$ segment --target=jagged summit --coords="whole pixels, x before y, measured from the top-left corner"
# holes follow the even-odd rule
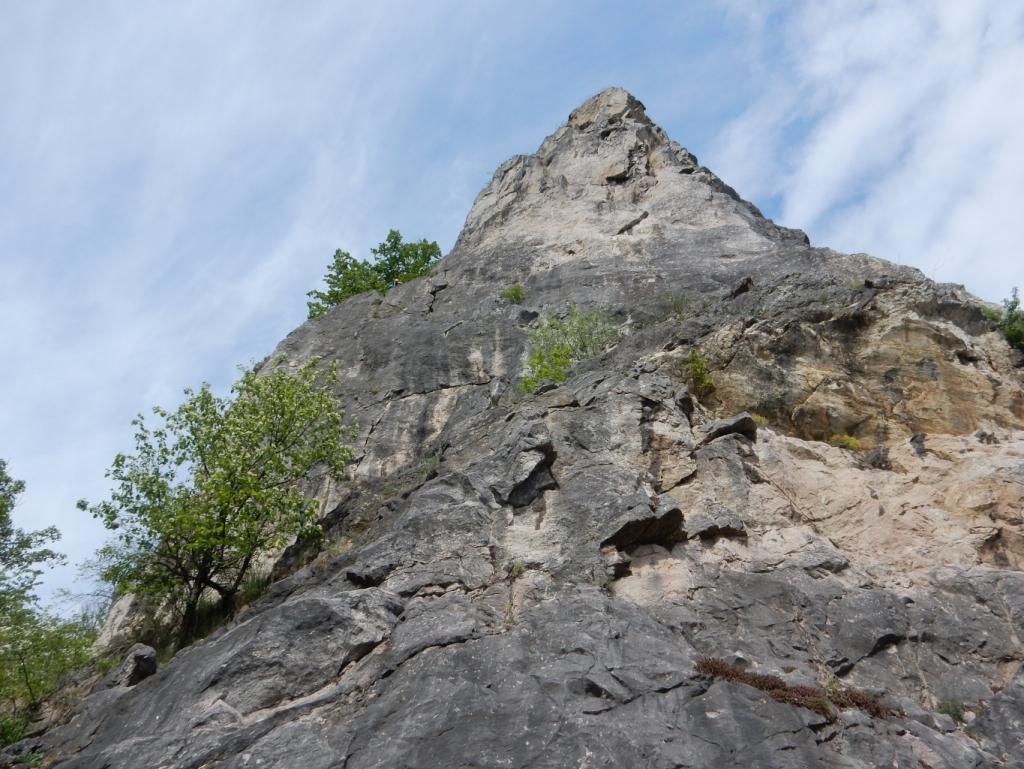
[[[536,154],[516,156],[501,165],[475,202],[448,264],[455,270],[467,258],[479,263],[480,251],[501,248],[505,253],[530,245],[516,267],[544,272],[567,260],[597,265],[621,262],[626,255],[645,254],[652,258],[636,268],[668,273],[685,269],[689,280],[699,277],[709,290],[714,282],[724,285],[736,279],[740,270],[771,272],[775,266],[769,261],[747,266],[750,261],[786,248],[795,269],[806,269],[806,236],[801,232],[778,227],[735,192],[648,118],[641,103],[623,89],[611,88],[597,95],[572,112],[567,123],[542,142]],[[687,264],[664,258],[668,242],[676,253],[682,248],[691,256]],[[736,261],[725,267],[719,258],[725,256]]]
[[[347,479],[313,477],[306,490],[320,502],[329,549],[298,541],[278,560],[269,592],[215,634],[183,651],[141,684],[97,690],[70,723],[22,746],[55,755],[61,769],[244,769],[414,767],[693,767],[697,769],[1017,768],[1024,740],[1024,356],[1009,348],[963,287],[935,284],[911,268],[809,245],[801,232],[775,226],[650,121],[637,100],[619,88],[588,99],[535,153],[507,160],[477,199],[456,246],[433,273],[381,294],[361,293],[293,331],[269,357],[338,362],[337,399],[359,423],[358,454]],[[571,303],[608,312],[621,332],[615,344],[526,396],[515,387],[525,371],[530,330]],[[703,357],[716,387],[689,389],[686,364],[694,351]],[[828,445],[834,435],[859,440],[861,452]],[[524,287],[522,305],[499,296],[514,283]],[[131,616],[129,595],[110,616]]]
[[[595,127],[600,130],[610,123],[616,123],[627,120],[653,125],[646,113],[644,104],[622,88],[613,87],[604,90],[588,100],[569,115],[568,124],[583,130]]]

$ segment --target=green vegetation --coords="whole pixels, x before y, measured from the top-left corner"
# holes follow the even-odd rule
[[[805,708],[814,711],[831,723],[838,717],[832,706],[842,709],[859,708],[874,718],[883,718],[893,713],[881,704],[877,698],[862,691],[850,688],[822,688],[802,686],[790,686],[777,676],[756,674],[733,666],[718,658],[703,656],[696,659],[695,668],[702,674],[746,684],[766,693],[777,701]]]
[[[550,379],[556,382],[565,381],[567,369],[574,363],[597,355],[618,337],[619,333],[605,313],[595,308],[582,314],[576,306],[569,304],[564,319],[550,318],[543,321],[529,332],[528,364],[530,372],[519,385],[519,391],[531,394],[542,379]]]
[[[1018,287],[1013,287],[1011,294],[1011,298],[1003,300],[1004,311],[982,308],[982,311],[988,319],[992,321],[1003,334],[1012,347],[1024,352],[1024,310],[1020,310],[1020,301]]]
[[[752,413],[751,416],[756,425],[760,428],[769,426],[769,420],[765,417],[761,415],[756,413]]]
[[[530,292],[520,284],[515,284],[505,290],[499,292],[499,297],[507,300],[512,304],[521,305],[528,297]]]
[[[317,317],[351,296],[370,290],[376,290],[384,295],[395,282],[407,282],[428,272],[441,257],[441,251],[436,242],[429,242],[425,239],[415,243],[403,243],[401,234],[396,230],[390,230],[386,240],[370,252],[376,257],[373,262],[356,260],[347,252],[338,249],[324,279],[328,290],[324,292],[314,290],[307,293],[314,301],[307,302],[309,319]]]
[[[706,362],[697,349],[693,348],[681,365],[684,378],[692,393],[700,400],[715,391],[715,383],[707,371],[707,366]]]
[[[948,700],[939,704],[937,708],[937,712],[948,716],[958,723],[965,723],[963,702],[959,700]]]
[[[831,446],[845,449],[853,451],[861,451],[861,445],[857,439],[848,435],[834,435],[828,441]]]
[[[59,532],[53,527],[31,533],[14,527],[10,517],[18,496],[24,489],[24,482],[9,477],[5,460],[0,460],[0,747],[20,740],[36,716],[42,700],[54,691],[65,674],[87,662],[96,627],[89,617],[67,620],[51,615],[39,606],[35,591],[41,571],[37,566],[59,563],[64,558],[45,546],[59,539]]]
[[[99,576],[120,590],[151,598],[154,611],[169,611],[178,621],[177,649],[189,644],[200,630],[201,606],[205,595],[217,594],[222,614],[233,612],[261,555],[283,546],[292,535],[316,535],[317,502],[306,498],[297,486],[316,466],[341,476],[354,451],[345,443],[354,436],[354,428],[343,426],[344,414],[337,410],[330,388],[336,382],[336,366],[317,373],[315,358],[289,375],[282,356],[273,372],[259,377],[247,370],[232,388],[235,400],[216,398],[205,383],[198,393],[186,388],[187,401],[174,412],[153,408],[164,426],[150,430],[141,415],[136,420],[136,455],[119,454],[106,475],[118,483],[111,500],[89,507],[84,499],[77,503],[118,535],[98,552]]]
[[[656,315],[656,322],[661,322],[671,317],[687,316],[690,312],[691,304],[689,297],[685,292],[673,292],[668,290],[659,294],[655,299]]]

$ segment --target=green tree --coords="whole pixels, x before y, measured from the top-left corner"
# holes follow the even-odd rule
[[[346,425],[329,389],[336,381],[336,363],[318,373],[315,358],[290,375],[282,357],[273,371],[261,377],[248,370],[233,387],[234,400],[214,397],[207,383],[197,392],[186,389],[187,400],[173,413],[154,407],[164,426],[150,430],[141,415],[132,423],[137,426],[135,455],[118,454],[107,475],[118,484],[110,500],[90,507],[84,499],[77,503],[118,533],[98,554],[102,577],[124,591],[154,598],[157,606],[174,612],[180,620],[176,645],[181,648],[192,640],[203,593],[214,592],[228,612],[261,554],[283,546],[293,534],[314,535],[318,504],[301,493],[298,484],[317,466],[339,476],[355,454],[347,442],[354,437],[354,427]]]
[[[983,313],[996,324],[997,328],[1003,333],[1009,344],[1024,353],[1024,310],[1020,309],[1021,301],[1019,297],[1018,288],[1014,287],[1011,293],[1011,298],[1003,300],[1004,311],[983,309]]]
[[[24,481],[13,479],[7,474],[7,461],[0,459],[0,570],[0,594],[28,596],[36,585],[38,577],[42,572],[36,566],[40,564],[51,564],[63,561],[63,557],[44,546],[60,539],[60,534],[54,526],[30,533],[13,526],[11,515],[19,496],[25,489]]]
[[[325,276],[327,291],[314,290],[306,294],[315,300],[307,303],[310,319],[319,316],[351,296],[370,290],[376,290],[383,295],[395,281],[406,282],[426,273],[441,257],[441,251],[436,242],[429,242],[425,239],[414,243],[403,243],[401,234],[396,230],[391,230],[385,241],[370,251],[376,257],[373,262],[356,260],[347,252],[337,250]]]
[[[51,615],[39,607],[34,591],[41,575],[40,565],[52,565],[63,561],[63,557],[45,546],[59,539],[60,533],[52,527],[39,531],[27,532],[14,526],[10,516],[24,488],[24,482],[8,476],[6,461],[0,459],[0,744],[7,745],[20,739],[35,715],[41,700],[55,689],[64,674],[86,662],[95,632],[93,625],[77,620],[68,621]]]
[[[529,374],[524,376],[519,386],[520,392],[531,393],[542,379],[550,379],[556,382],[565,381],[567,369],[574,363],[596,355],[617,338],[619,333],[604,312],[594,309],[582,314],[575,305],[570,304],[564,317],[546,319],[529,332],[528,355]]]

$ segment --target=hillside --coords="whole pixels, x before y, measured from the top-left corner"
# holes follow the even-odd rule
[[[112,686],[85,699],[71,723],[28,742],[67,769],[146,766],[181,769],[421,767],[1024,767],[1024,355],[1010,348],[964,287],[933,283],[913,268],[811,245],[803,232],[776,226],[649,120],[641,103],[619,88],[586,101],[534,154],[507,160],[477,199],[455,246],[431,274],[389,291],[357,295],[292,332],[263,366],[286,354],[294,366],[314,356],[339,363],[338,400],[361,428],[351,481],[311,478],[334,548],[320,554],[298,543],[283,555],[268,593],[214,635],[195,644],[135,686]],[[606,309],[625,334],[615,346],[526,396],[518,391],[531,324],[570,305]],[[681,365],[694,348],[704,357],[717,387],[700,399],[688,389]],[[529,291],[522,305],[498,297],[516,283]],[[827,445],[838,434],[857,438],[861,452]],[[698,662],[718,657],[719,676]]]

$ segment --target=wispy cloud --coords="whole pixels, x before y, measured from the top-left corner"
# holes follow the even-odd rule
[[[1011,285],[1024,283],[1024,265],[1017,247],[1024,235],[1024,218],[1016,212],[1024,195],[1024,147],[1019,140],[1019,126],[1024,124],[1024,8],[1017,1],[993,0],[965,3],[956,0],[872,2],[868,0],[838,0],[834,2],[727,3],[728,10],[748,25],[753,63],[765,90],[724,132],[714,154],[718,170],[744,193],[767,201],[784,223],[807,230],[814,242],[847,251],[864,251],[917,266],[936,279],[960,282],[989,299],[1005,297]]]

